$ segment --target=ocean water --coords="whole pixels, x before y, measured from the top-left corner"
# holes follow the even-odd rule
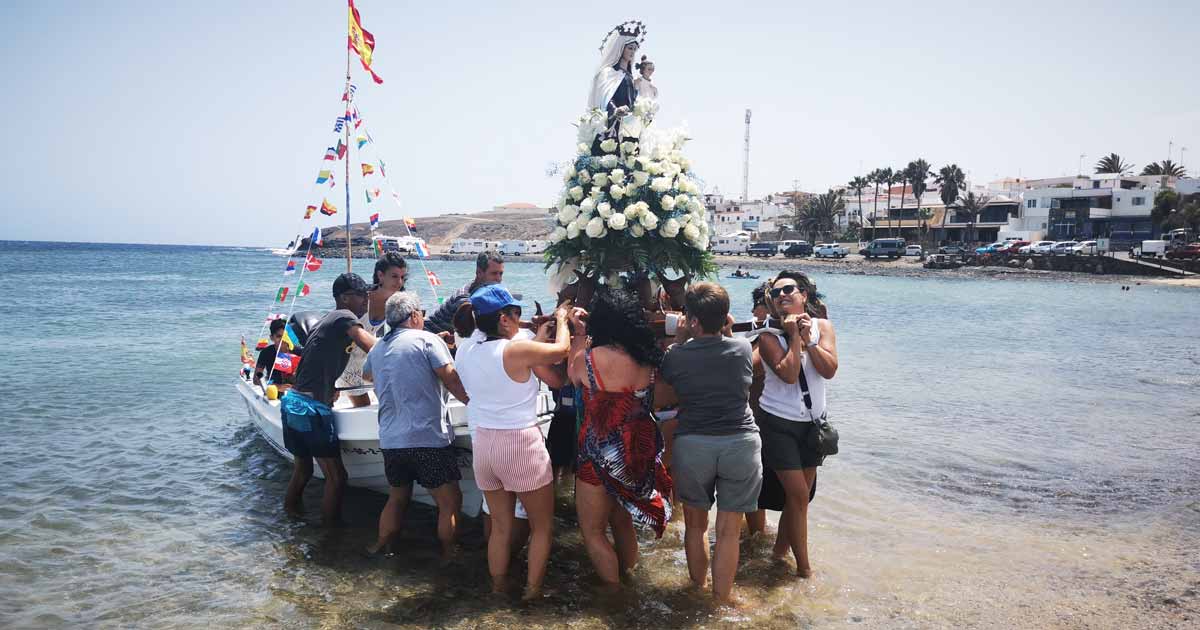
[[[384,560],[365,560],[358,550],[373,539],[382,496],[351,489],[346,499],[347,528],[331,531],[284,516],[280,500],[291,469],[252,429],[235,389],[239,334],[254,339],[281,283],[282,259],[258,249],[0,242],[0,292],[6,303],[0,342],[8,357],[0,364],[7,400],[0,451],[9,478],[0,488],[0,626],[74,626],[197,627],[565,627],[1186,627],[1200,620],[1200,341],[1195,337],[1200,291],[1144,285],[1127,292],[1110,282],[815,275],[837,330],[841,366],[830,390],[831,417],[842,434],[842,452],[822,467],[820,491],[809,512],[814,578],[799,582],[769,559],[770,539],[746,540],[738,576],[743,609],[716,609],[688,588],[679,525],[658,541],[643,538],[643,561],[624,595],[601,598],[566,502],[561,508],[545,600],[530,607],[486,596],[488,581],[478,522],[465,520],[461,564],[437,568],[431,511],[414,506],[404,538],[408,551]],[[541,264],[507,264],[505,282],[530,300],[551,304]],[[330,284],[345,262],[333,260],[305,279],[313,288],[302,307],[328,309]],[[471,263],[430,261],[446,291],[470,281]],[[753,281],[727,279],[737,314],[747,317]],[[414,267],[411,282],[432,303],[431,290]],[[306,505],[315,510],[321,485],[312,483]],[[355,260],[356,270],[367,276],[371,262]]]

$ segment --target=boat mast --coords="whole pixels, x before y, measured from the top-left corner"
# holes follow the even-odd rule
[[[346,102],[346,120],[344,121],[346,153],[345,160],[345,204],[346,255],[347,273],[351,272],[352,249],[350,228],[351,224],[350,215],[350,166],[350,135],[351,123],[349,114],[352,106],[350,91],[351,73],[351,58],[349,42],[346,49],[346,81],[344,91]]]

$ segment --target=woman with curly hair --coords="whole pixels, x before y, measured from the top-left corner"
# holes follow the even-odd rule
[[[662,462],[664,441],[651,415],[656,376],[663,354],[636,298],[623,290],[600,288],[593,298],[585,319],[577,309],[572,316],[574,332],[567,376],[583,391],[584,413],[578,439],[576,505],[585,547],[603,582],[610,586],[618,585],[621,574],[633,570],[639,555],[633,523],[651,527],[660,538],[670,517],[669,496],[672,482]],[[605,535],[608,526],[612,526],[615,548]]]

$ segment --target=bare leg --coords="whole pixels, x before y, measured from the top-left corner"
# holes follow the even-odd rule
[[[754,512],[749,512],[745,514],[745,518],[747,526],[748,534],[753,535],[764,532],[766,527],[766,517],[765,510],[758,510]]]
[[[511,535],[514,517],[515,494],[502,489],[484,492],[490,511],[491,526],[488,535],[488,558],[489,572],[493,581],[493,593],[499,593],[507,589],[507,577],[511,556]]]
[[[527,512],[530,529],[530,539],[528,555],[528,580],[522,600],[532,600],[540,597],[552,543],[554,502],[553,485],[549,483],[540,488],[529,492],[517,493]]]
[[[722,512],[718,511],[716,525],[717,533],[717,539],[712,561],[713,588],[715,599],[721,604],[733,604],[732,591],[738,561],[740,524],[743,518],[742,512]]]
[[[412,493],[412,484],[410,481],[405,487],[390,487],[388,499],[380,515],[377,540],[374,545],[368,546],[367,551],[373,554],[383,550],[400,530],[403,522],[403,517]]]
[[[442,560],[447,560],[454,556],[458,518],[462,502],[462,495],[458,481],[451,481],[433,489],[429,489],[430,495],[434,498],[438,511],[437,535],[442,547]]]
[[[694,507],[684,504],[683,510],[685,521],[685,550],[690,578],[695,586],[703,589],[707,584],[709,547],[707,534],[708,522],[708,510]]]
[[[772,559],[780,561],[784,561],[786,557],[791,551],[791,546],[788,535],[791,519],[786,509],[781,514],[776,538],[772,552]]]
[[[325,483],[322,504],[322,525],[327,526],[337,526],[341,521],[340,514],[343,494],[348,475],[343,465],[340,456],[332,458],[317,458],[317,463],[320,467],[325,477]]]
[[[614,506],[610,512],[609,521],[612,531],[621,574],[625,575],[633,571],[637,566],[639,554],[636,532],[633,525],[632,517],[628,511],[614,501]]]
[[[797,565],[797,576],[807,579],[811,574],[807,546],[807,515],[810,483],[809,478],[810,472],[815,478],[815,468],[799,470],[782,470],[777,472],[786,494],[785,513],[789,543]]]
[[[601,580],[606,584],[615,585],[619,583],[619,560],[613,546],[608,539],[606,532],[615,501],[609,496],[603,487],[579,481],[576,486],[576,503],[579,525],[587,552]]]
[[[313,475],[313,462],[311,458],[305,457],[295,457],[294,466],[285,497],[284,505],[286,513],[300,519],[303,515],[302,501],[304,488]]]

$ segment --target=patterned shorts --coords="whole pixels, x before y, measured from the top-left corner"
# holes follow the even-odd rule
[[[411,485],[414,480],[426,489],[433,489],[450,482],[458,482],[461,478],[456,450],[454,446],[419,448],[382,449],[384,458],[386,476],[390,485],[394,487],[403,487]]]

